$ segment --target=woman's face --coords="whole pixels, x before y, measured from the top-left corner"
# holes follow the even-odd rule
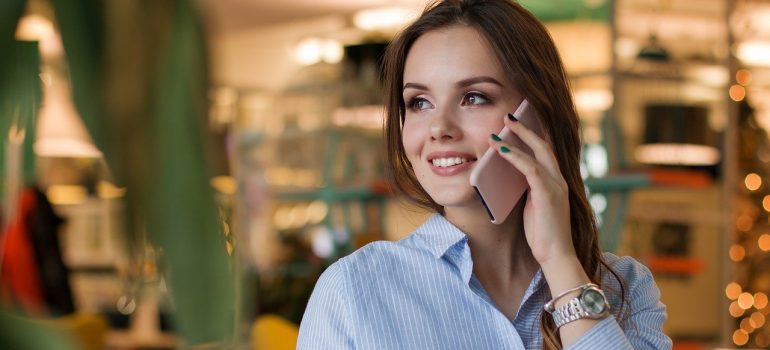
[[[503,119],[506,114],[514,111],[522,99],[504,73],[492,50],[482,36],[473,28],[466,26],[454,26],[424,33],[413,44],[406,59],[404,74],[403,98],[406,105],[406,111],[402,134],[404,150],[418,180],[434,201],[445,208],[480,205],[469,182],[469,175],[478,160],[488,148],[487,141],[492,133],[499,133],[504,126]]]

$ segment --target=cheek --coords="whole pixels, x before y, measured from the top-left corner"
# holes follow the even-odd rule
[[[425,135],[420,131],[418,126],[407,123],[404,126],[402,130],[402,144],[404,148],[406,155],[410,162],[414,163],[415,159],[419,158],[422,148],[422,141]]]
[[[473,130],[474,131],[468,134],[472,135],[474,148],[475,148],[479,151],[485,151],[488,147],[488,141],[493,133],[498,134],[502,131],[505,126],[501,117],[499,120],[490,119],[482,123],[477,123],[472,126]]]

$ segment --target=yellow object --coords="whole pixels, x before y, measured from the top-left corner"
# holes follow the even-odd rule
[[[109,327],[106,319],[102,316],[95,314],[77,314],[68,315],[49,320],[47,322],[71,337],[76,345],[80,345],[78,349],[87,350],[102,350],[106,347],[104,340]]]
[[[251,330],[251,341],[253,350],[295,350],[298,334],[298,326],[276,315],[264,315],[257,318]]]

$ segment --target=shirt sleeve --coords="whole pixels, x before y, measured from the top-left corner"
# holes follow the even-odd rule
[[[297,350],[312,349],[320,349],[339,350],[354,349],[351,324],[346,293],[344,266],[339,261],[327,269],[320,277],[311,296],[301,322],[297,344]]]
[[[672,340],[664,334],[662,327],[667,317],[665,307],[660,300],[660,292],[649,269],[643,265],[630,258],[622,258],[616,266],[621,275],[626,275],[626,285],[628,289],[627,300],[630,306],[630,314],[625,320],[621,321],[623,328],[614,316],[607,317],[595,325],[574,343],[564,349],[577,350],[611,349],[644,350],[667,350],[672,349]]]

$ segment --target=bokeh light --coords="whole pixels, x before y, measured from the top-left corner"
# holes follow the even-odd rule
[[[730,247],[729,252],[729,256],[732,261],[737,262],[738,262],[744,259],[745,255],[745,249],[742,245],[738,244],[735,244]],[[737,293],[740,293],[740,289],[739,292]],[[737,299],[737,294],[736,297]],[[736,298],[731,298],[734,299]]]
[[[765,333],[759,332],[761,333],[756,334],[755,339],[756,345],[761,348],[765,348],[769,346],[770,344],[770,337]]]
[[[732,337],[733,341],[734,344],[740,346],[744,345],[748,343],[749,337],[748,333],[740,329],[739,329],[734,332]]]
[[[735,301],[730,304],[729,308],[729,312],[732,317],[737,318],[742,316],[745,312],[746,311],[739,306],[737,301]]]
[[[742,319],[740,323],[740,329],[746,332],[747,333],[752,333],[755,329],[749,317]]]
[[[746,188],[752,191],[755,191],[761,187],[762,183],[762,179],[758,174],[754,173],[751,173],[745,176],[744,183],[746,187]]]
[[[737,301],[739,306],[743,309],[745,310],[750,308],[753,306],[754,300],[753,295],[749,293],[745,292],[740,294]]]
[[[741,101],[745,98],[746,94],[746,90],[743,86],[739,85],[735,84],[737,85],[732,85],[729,89],[729,95],[732,100],[737,102]]]
[[[736,221],[736,225],[737,229],[741,231],[746,232],[750,231],[753,227],[754,223],[754,219],[749,215],[745,214],[741,215],[740,215]]]
[[[761,309],[765,308],[768,304],[768,297],[765,293],[761,292],[759,292],[754,294],[754,305],[757,309]]]
[[[752,76],[751,72],[745,69],[741,69],[736,72],[736,82],[742,86],[746,86],[750,84],[752,80]]]
[[[770,234],[765,233],[761,235],[758,239],[758,245],[761,250],[766,252],[770,250]]]

